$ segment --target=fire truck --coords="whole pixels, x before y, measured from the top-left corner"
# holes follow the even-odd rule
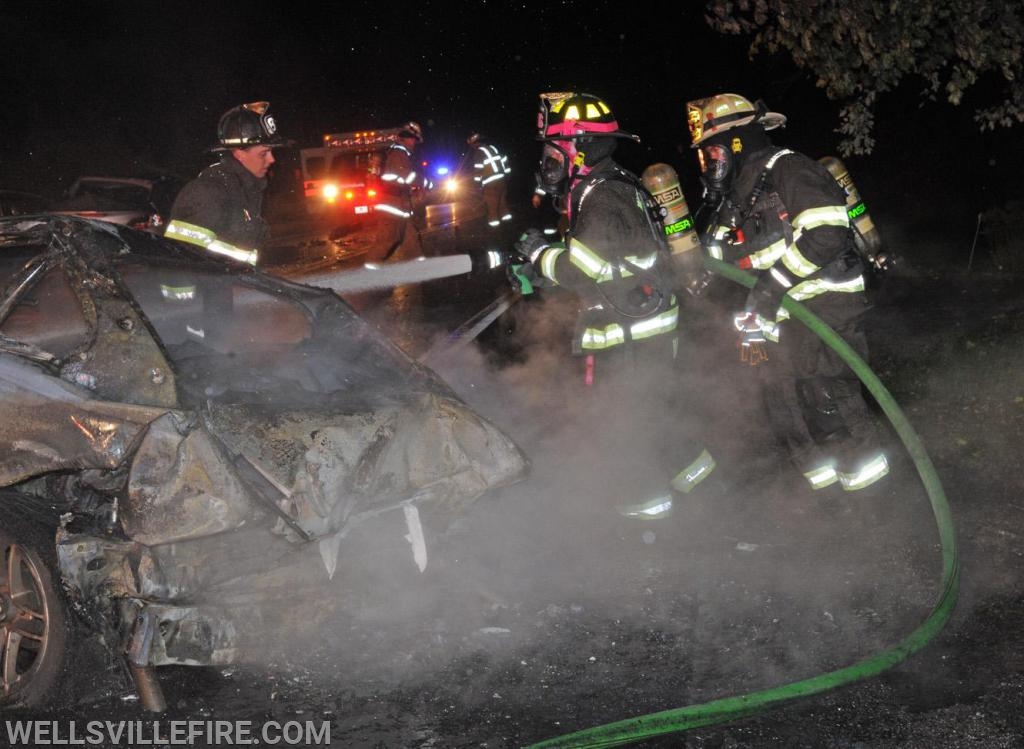
[[[301,170],[307,212],[318,217],[333,213],[340,214],[339,218],[345,217],[359,219],[371,216],[378,198],[379,178],[385,150],[396,139],[401,127],[383,129],[324,134],[320,147],[300,149]]]

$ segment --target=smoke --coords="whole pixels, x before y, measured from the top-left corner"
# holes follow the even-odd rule
[[[657,394],[656,381],[671,377],[675,397],[665,402],[599,396],[584,385],[579,359],[568,355],[574,300],[555,291],[518,304],[479,340],[432,360],[434,369],[470,406],[513,438],[532,460],[531,474],[520,483],[485,495],[455,518],[426,519],[430,560],[425,574],[415,570],[403,527],[385,523],[348,545],[332,588],[338,597],[337,610],[317,635],[314,658],[345,674],[346,687],[363,694],[428,685],[462,708],[480,709],[467,690],[494,690],[525,711],[550,712],[543,695],[572,704],[598,693],[615,704],[605,716],[620,716],[627,699],[621,689],[643,675],[637,713],[770,686],[855,661],[896,640],[918,622],[933,593],[926,570],[937,569],[924,495],[907,466],[897,462],[887,488],[861,497],[813,497],[777,444],[762,411],[755,371],[740,363],[721,312],[713,307],[684,309],[682,345],[675,366],[637,373],[637,392]],[[639,501],[666,487],[665,457],[682,444],[706,447],[718,462],[714,475],[689,494],[675,497],[671,517],[649,521],[622,517],[616,506]],[[407,352],[415,356],[445,334],[442,322],[404,319],[398,323]],[[511,673],[532,662],[601,664],[601,668],[553,683],[551,673]]]

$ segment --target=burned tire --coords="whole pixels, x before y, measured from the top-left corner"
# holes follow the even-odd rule
[[[71,637],[71,619],[59,582],[52,530],[7,511],[0,520],[0,707],[38,708],[55,701],[61,689]]]

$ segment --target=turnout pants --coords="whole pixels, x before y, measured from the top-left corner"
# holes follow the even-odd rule
[[[506,179],[499,179],[482,187],[483,196],[486,207],[488,223],[492,226],[497,226],[502,220],[506,216],[510,214],[506,198],[507,188]]]
[[[414,259],[424,254],[417,227],[412,223],[412,219],[401,218],[384,213],[379,213],[377,235],[373,246],[367,253],[366,262],[378,263],[391,261],[396,262]]]
[[[786,448],[793,463],[804,474],[831,462],[841,471],[854,471],[859,463],[878,451],[878,437],[874,418],[862,393],[861,382],[835,351],[799,321],[790,320],[781,325],[778,344],[768,344],[769,360],[757,366],[763,402],[774,432]],[[868,359],[867,341],[859,321],[866,305],[860,294],[834,293],[812,305],[812,311],[831,327],[863,359]]]
[[[670,333],[622,345],[598,353],[577,355],[577,380],[594,407],[588,410],[600,414],[599,439],[604,443],[610,487],[627,476],[627,485],[620,489],[615,504],[634,504],[690,492],[713,471],[714,463],[699,434],[700,428],[686,402],[690,392],[681,387],[675,359],[678,346],[675,333]]]

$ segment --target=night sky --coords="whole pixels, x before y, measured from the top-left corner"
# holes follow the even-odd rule
[[[321,132],[397,124],[411,118],[424,124],[429,142],[461,141],[466,130],[481,130],[504,142],[510,152],[524,148],[534,160],[533,130],[538,92],[566,88],[590,91],[609,100],[622,123],[640,133],[651,149],[671,148],[685,137],[684,100],[767,75],[734,75],[747,67],[744,41],[714,35],[695,11],[623,13],[621,2],[476,2],[464,4],[426,0],[418,3],[271,4],[257,11],[257,5],[141,2],[23,3],[5,6],[4,68],[8,97],[2,116],[4,187],[65,184],[80,172],[185,171],[204,163],[203,149],[213,143],[217,119],[224,110],[243,101],[269,99],[281,129],[301,145],[314,145]],[[710,40],[729,48],[729,75],[708,63]]]
[[[303,3],[111,2],[5,2],[3,43],[0,47],[7,97],[0,114],[0,187],[58,195],[78,174],[120,175],[167,173],[189,178],[208,162],[218,117],[227,108],[246,101],[269,99],[281,131],[300,145],[314,145],[323,131],[392,126],[413,118],[425,126],[428,154],[460,150],[467,131],[480,130],[505,147],[520,175],[532,172],[538,155],[533,133],[538,92],[571,89],[599,94],[611,104],[622,126],[642,136],[644,145],[625,147],[619,158],[637,171],[653,161],[667,161],[683,173],[684,185],[694,184],[695,161],[686,147],[685,101],[727,90],[762,99],[791,118],[784,136],[775,140],[819,156],[835,152],[837,107],[783,56],[747,58],[748,39],[715,34],[705,24],[699,5],[607,2],[533,2]],[[966,213],[1009,195],[1005,177],[1016,171],[1019,132],[982,136],[972,127],[969,108],[920,103],[914,88],[884,100],[878,114],[878,148],[874,156],[848,160],[862,188],[874,188],[887,203],[915,196],[920,184],[957,184],[964,194],[951,196]]]

